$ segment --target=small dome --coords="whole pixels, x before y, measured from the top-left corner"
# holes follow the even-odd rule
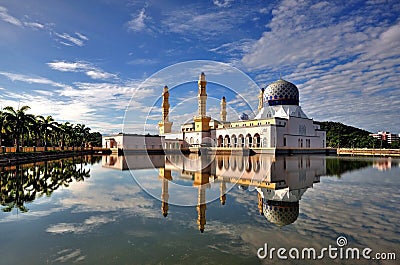
[[[293,223],[297,220],[299,213],[299,201],[294,202],[290,202],[266,200],[264,198],[263,207],[263,211],[264,215],[268,221],[276,225],[280,226],[284,226]]]
[[[271,106],[278,105],[299,105],[299,92],[297,87],[292,83],[282,79],[269,84],[264,93],[264,101],[269,103],[267,104]]]

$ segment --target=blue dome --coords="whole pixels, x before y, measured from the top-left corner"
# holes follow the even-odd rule
[[[269,84],[264,93],[264,102],[268,102],[268,105],[272,106],[277,105],[299,105],[299,92],[297,87],[292,83],[282,79]]]

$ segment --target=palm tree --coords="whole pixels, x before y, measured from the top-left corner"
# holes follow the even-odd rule
[[[78,142],[83,149],[84,145],[84,144],[88,137],[90,132],[90,128],[85,126],[84,124],[77,124],[74,128],[74,129],[76,132],[78,138]]]
[[[35,146],[40,146],[41,127],[41,123],[39,119],[37,118],[39,116],[36,116],[36,117],[30,124],[29,133],[34,147]]]
[[[61,136],[60,143],[61,149],[64,149],[64,147],[68,142],[70,146],[71,145],[73,138],[73,125],[68,122],[64,122],[66,123],[60,124],[59,128],[61,129]]]
[[[54,122],[53,125],[50,135],[52,145],[55,146],[59,146],[60,139],[61,139],[62,130],[60,126],[61,124],[57,122]]]
[[[4,110],[5,119],[7,124],[8,129],[12,132],[14,138],[14,142],[16,147],[16,152],[19,152],[19,148],[22,141],[23,144],[23,138],[29,131],[29,124],[33,122],[35,118],[32,114],[26,114],[26,111],[30,109],[30,107],[25,105],[17,110],[10,106],[5,107]]]
[[[48,116],[45,118],[42,116],[38,116],[38,120],[39,120],[41,124],[41,128],[44,135],[44,142],[45,152],[47,149],[49,134],[54,130],[55,130],[57,122],[56,123],[52,116]]]

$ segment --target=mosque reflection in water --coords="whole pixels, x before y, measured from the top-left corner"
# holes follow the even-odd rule
[[[179,155],[153,156],[113,156],[103,157],[102,166],[123,170],[128,169],[133,170],[151,168],[158,168],[159,178],[162,183],[160,198],[162,202],[161,210],[163,215],[167,217],[169,208],[168,202],[171,195],[168,189],[171,182],[174,182],[173,176],[192,181],[192,185],[197,191],[197,222],[199,230],[203,233],[206,223],[206,191],[211,185],[219,185],[219,198],[222,205],[226,204],[227,185],[235,185],[243,189],[255,189],[258,194],[258,201],[254,201],[254,207],[258,206],[258,211],[270,222],[279,226],[289,225],[297,220],[299,213],[299,201],[308,188],[313,187],[314,183],[319,183],[321,176],[326,175],[326,158],[318,156],[279,156],[267,155],[239,156],[235,155],[229,156],[218,155],[214,157],[191,155],[187,157]]]

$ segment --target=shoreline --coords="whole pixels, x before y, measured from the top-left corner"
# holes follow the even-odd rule
[[[340,156],[362,156],[381,157],[400,157],[400,149],[382,149],[362,148],[338,148],[337,151],[337,155]]]
[[[0,154],[0,166],[7,166],[16,164],[27,163],[37,162],[41,161],[58,159],[70,157],[80,155],[84,155],[97,154],[96,150],[66,150],[62,151],[58,150],[59,151],[48,151],[38,152],[16,153],[10,153]]]

